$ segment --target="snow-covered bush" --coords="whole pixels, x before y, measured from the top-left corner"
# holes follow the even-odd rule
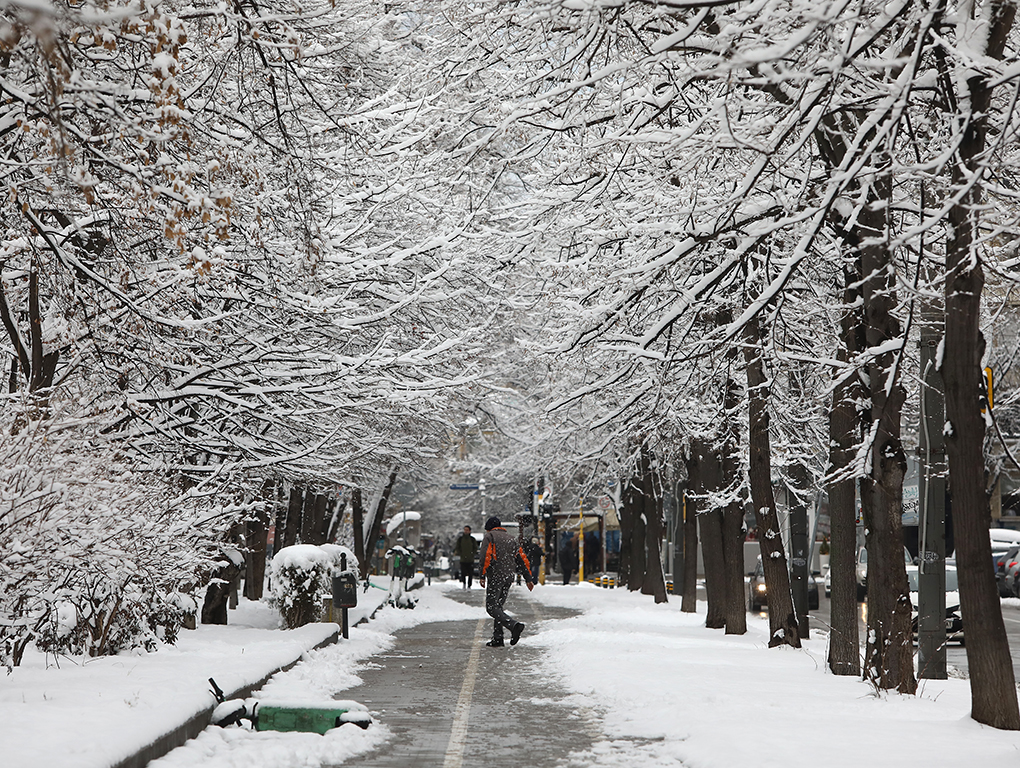
[[[281,549],[272,560],[270,574],[271,580],[270,603],[280,611],[285,626],[293,628],[318,620],[321,615],[323,599],[332,596],[332,577],[344,572],[351,573],[358,579],[358,565],[353,553],[348,547],[332,544],[318,545],[295,545]],[[342,565],[346,555],[346,570]]]
[[[28,422],[15,434],[0,434],[0,663],[10,668],[19,664],[26,649],[34,642],[43,652],[99,656],[138,648],[152,650],[161,642],[173,642],[186,618],[197,607],[188,587],[197,583],[212,561],[224,525],[209,509],[210,499],[178,499],[180,488],[159,473],[137,471],[114,442],[53,415],[47,422]]]
[[[286,628],[295,628],[318,620],[321,614],[323,598],[331,593],[332,555],[320,546],[302,544],[282,548],[273,558],[270,571],[271,587],[270,603],[280,611]]]

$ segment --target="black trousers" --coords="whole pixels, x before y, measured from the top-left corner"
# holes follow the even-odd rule
[[[514,579],[508,580],[488,580],[486,586],[486,612],[494,620],[493,635],[493,640],[502,642],[504,635],[504,628],[511,630],[519,623],[505,611],[504,606]]]
[[[474,568],[474,562],[472,561],[464,562],[466,561],[461,561],[460,566],[461,569],[460,574],[460,582],[468,587],[471,587],[473,582]]]

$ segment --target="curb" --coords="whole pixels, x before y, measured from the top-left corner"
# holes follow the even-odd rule
[[[207,710],[200,712],[181,725],[172,729],[128,758],[114,764],[111,768],[144,768],[149,762],[165,755],[177,747],[194,738],[210,725],[214,707],[209,707]],[[253,692],[261,688],[275,674],[291,669],[299,662],[307,651],[338,643],[339,628],[323,641],[308,649],[291,662],[273,670],[256,682],[230,692],[225,692],[225,699],[250,698]]]

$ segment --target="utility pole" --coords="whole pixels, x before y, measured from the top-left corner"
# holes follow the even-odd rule
[[[936,366],[937,349],[943,337],[943,313],[926,302],[922,308],[922,320],[920,330],[920,358],[921,380],[919,462],[919,512],[918,677],[932,679],[947,679],[945,611],[945,528],[946,456],[943,430],[945,422],[944,382]]]

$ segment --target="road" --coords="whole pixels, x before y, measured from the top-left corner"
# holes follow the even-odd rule
[[[1015,677],[1020,682],[1020,607],[1007,603],[1003,607],[1003,616],[1012,657]],[[967,676],[968,666],[965,647],[956,643],[952,643],[947,646],[947,664],[950,668],[950,675]],[[827,631],[829,620],[829,601],[820,589],[819,600],[819,609],[810,613],[810,629],[815,630],[821,629]],[[859,630],[861,639],[865,638],[866,603],[860,603],[859,608]]]

